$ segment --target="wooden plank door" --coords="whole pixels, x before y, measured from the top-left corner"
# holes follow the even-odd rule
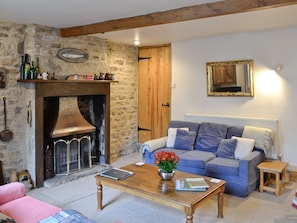
[[[159,46],[161,47],[139,48],[139,61],[138,84],[138,139],[140,143],[142,143],[148,140],[165,136],[170,119],[171,111],[170,107],[171,97],[171,46]]]

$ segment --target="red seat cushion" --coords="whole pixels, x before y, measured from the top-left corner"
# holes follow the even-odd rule
[[[21,223],[32,223],[37,222],[52,215],[61,211],[61,208],[59,208],[41,201],[36,199],[29,196],[25,196],[1,205],[0,207],[0,211],[14,219],[16,222]]]
[[[6,184],[1,186],[0,189],[0,205],[11,201],[25,196],[25,188],[24,184],[17,182],[11,182],[13,183]]]

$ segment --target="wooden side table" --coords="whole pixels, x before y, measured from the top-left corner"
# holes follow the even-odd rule
[[[287,162],[275,161],[267,161],[260,163],[257,167],[260,171],[260,189],[259,187],[260,192],[263,192],[264,190],[268,191],[275,192],[276,196],[279,196],[281,188],[285,188],[286,174],[286,168],[288,164]],[[275,184],[276,184],[275,188],[269,186],[271,183],[271,174],[275,174]],[[264,175],[266,172],[267,174],[267,179],[265,182]]]

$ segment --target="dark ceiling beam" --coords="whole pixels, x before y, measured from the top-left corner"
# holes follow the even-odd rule
[[[92,24],[87,25],[64,28],[61,29],[61,37],[67,37],[84,35],[124,30],[151,26],[179,22],[225,15],[239,13],[247,12],[278,7],[292,5],[297,4],[297,0],[226,0],[222,1],[192,6],[175,9],[161,12],[157,12],[143,15],[113,20]]]

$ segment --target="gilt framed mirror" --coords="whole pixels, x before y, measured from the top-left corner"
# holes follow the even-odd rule
[[[253,70],[253,60],[235,60],[233,61],[209,62],[206,63],[207,77],[207,96],[243,96],[250,97],[254,96]]]

